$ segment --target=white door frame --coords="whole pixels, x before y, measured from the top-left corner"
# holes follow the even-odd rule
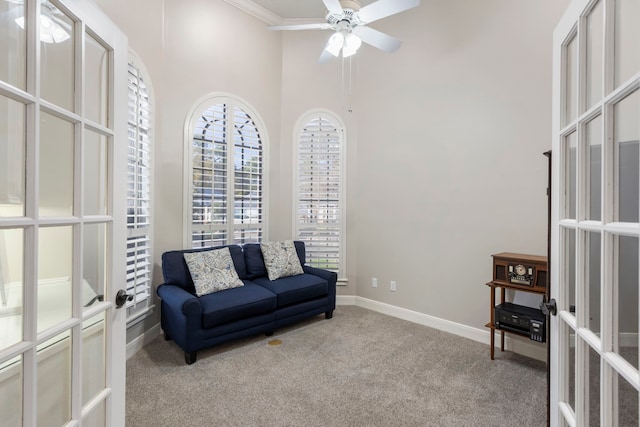
[[[24,264],[20,280],[22,295],[19,311],[22,315],[22,331],[16,331],[17,343],[0,349],[0,367],[7,368],[7,362],[21,376],[22,392],[22,426],[37,426],[39,417],[47,419],[47,409],[38,404],[39,369],[44,369],[39,363],[45,352],[54,353],[60,345],[54,342],[42,351],[43,343],[51,343],[51,337],[63,336],[64,351],[70,359],[70,403],[70,419],[67,426],[81,425],[86,416],[95,416],[97,407],[105,426],[121,426],[125,423],[126,310],[116,310],[115,295],[119,289],[126,286],[126,191],[127,129],[127,38],[99,8],[92,0],[51,0],[52,4],[72,20],[69,30],[73,36],[66,41],[75,45],[72,62],[73,74],[73,105],[69,108],[41,98],[41,57],[44,53],[38,30],[42,22],[39,18],[43,7],[43,0],[24,0],[26,29],[26,88],[17,88],[0,81],[0,94],[24,105],[26,113],[26,159],[23,167],[26,172],[25,187],[22,191],[24,210],[21,217],[0,216],[0,230],[23,230]],[[39,156],[40,122],[42,110],[54,115],[73,128],[73,213],[69,215],[39,217],[40,184],[38,168],[48,160]],[[44,329],[38,321],[39,304],[38,295],[42,288],[38,278],[39,231],[44,227],[65,227],[72,230],[72,249],[65,249],[71,256],[72,274],[69,278],[71,291],[62,295],[71,308],[64,319]],[[88,131],[100,136],[106,145],[107,185],[104,191],[107,201],[104,213],[85,215],[83,211],[83,167],[82,146]],[[106,229],[107,251],[105,267],[104,301],[85,308],[82,300],[84,291],[82,238],[85,224],[103,224]],[[106,103],[110,122],[103,124],[91,121],[87,116],[85,98],[86,73],[94,72],[84,62],[87,31],[92,34],[106,50],[109,60],[107,88],[111,89]],[[104,341],[98,341],[104,362],[104,385],[83,404],[83,343],[87,336],[95,336],[95,328],[84,326],[87,319],[105,319],[98,332],[104,335]],[[0,399],[4,400],[18,391],[2,387],[6,372],[0,370]],[[55,387],[45,388],[47,396],[58,393]],[[54,50],[47,52],[47,60],[55,62]]]
[[[584,391],[589,385],[589,355],[596,355],[600,362],[598,387],[600,392],[600,425],[618,426],[619,381],[623,379],[636,390],[640,390],[640,379],[637,359],[634,366],[620,355],[619,348],[620,331],[618,315],[619,251],[617,243],[622,236],[638,239],[640,230],[639,222],[623,222],[618,219],[620,199],[628,197],[619,193],[618,163],[614,133],[614,105],[631,93],[637,94],[640,83],[640,70],[614,85],[614,0],[572,0],[555,30],[553,42],[553,77],[552,172],[554,177],[552,185],[551,260],[551,297],[557,301],[558,313],[550,318],[551,336],[550,374],[551,380],[550,399],[551,425],[589,425],[589,400]],[[603,6],[602,57],[601,68],[595,68],[602,76],[601,93],[593,106],[587,106],[587,15],[598,1]],[[585,126],[589,121],[598,116],[602,119],[601,147],[602,157],[600,169],[601,181],[600,218],[590,219],[587,213],[590,194],[587,188],[588,175],[587,148]],[[599,297],[601,321],[596,330],[591,329],[589,316],[588,261],[588,233],[600,234],[600,293]],[[577,141],[575,177],[576,187],[572,196],[576,215],[569,214],[569,157],[565,139],[573,133]],[[568,229],[575,233],[575,250],[569,260]],[[576,40],[575,57],[568,54],[566,46],[571,39]],[[570,102],[575,106],[570,117],[566,117],[567,106]],[[637,325],[631,345],[638,346]],[[575,64],[575,73],[568,77],[567,69]],[[574,392],[574,403],[568,401],[570,387]],[[569,370],[575,377],[575,384],[569,384]],[[575,83],[574,90],[567,92],[566,87]],[[576,284],[575,293],[569,291],[572,283]],[[569,359],[572,352],[576,354],[575,359]],[[570,308],[575,303],[575,314]],[[575,271],[569,270],[574,264]]]

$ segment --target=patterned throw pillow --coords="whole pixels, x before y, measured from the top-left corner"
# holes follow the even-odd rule
[[[269,280],[275,280],[279,278],[302,274],[304,273],[293,242],[292,240],[280,242],[269,242],[260,244]]]
[[[184,253],[184,257],[193,280],[197,296],[201,296],[227,289],[243,286],[243,282],[239,278],[234,266],[229,249],[228,247],[214,250],[200,252]]]

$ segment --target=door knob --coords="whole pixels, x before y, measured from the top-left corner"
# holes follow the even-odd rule
[[[134,296],[135,295],[129,294],[127,294],[125,290],[123,289],[122,289],[117,292],[115,300],[116,306],[116,308],[120,308],[128,301],[132,301]]]
[[[557,313],[557,309],[556,300],[554,299],[549,300],[551,301],[545,302],[541,302],[539,306],[540,309],[545,316],[549,316],[549,314],[554,315],[554,317]]]

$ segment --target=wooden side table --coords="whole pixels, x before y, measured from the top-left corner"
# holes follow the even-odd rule
[[[493,280],[485,284],[490,287],[490,322],[486,325],[490,330],[490,356],[494,361],[495,339],[495,331],[500,330],[500,350],[504,351],[505,330],[495,326],[496,289],[500,287],[500,304],[505,302],[506,289],[545,295],[547,287],[547,257],[541,256],[503,252],[493,255]],[[528,334],[510,330],[506,332],[528,337]]]

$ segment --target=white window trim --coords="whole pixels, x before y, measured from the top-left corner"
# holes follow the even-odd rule
[[[341,213],[340,233],[341,237],[339,247],[340,260],[339,264],[338,281],[338,285],[346,285],[348,281],[346,268],[347,264],[346,259],[347,240],[346,233],[347,193],[346,189],[347,183],[347,136],[346,127],[339,115],[327,109],[312,109],[303,113],[297,121],[293,131],[293,174],[292,197],[292,217],[293,235],[296,239],[299,235],[299,225],[297,220],[298,196],[298,188],[299,170],[298,165],[299,145],[300,135],[305,125],[312,119],[319,116],[323,116],[336,125],[339,130],[340,135],[341,179],[340,187]]]
[[[223,92],[214,92],[199,98],[187,114],[183,131],[183,143],[184,147],[183,164],[183,247],[192,249],[192,205],[193,201],[192,192],[192,159],[193,153],[192,146],[193,130],[200,115],[214,104],[227,103],[241,108],[250,115],[260,132],[262,147],[262,204],[263,208],[262,239],[267,242],[269,238],[268,214],[269,210],[269,178],[270,172],[269,163],[269,140],[267,128],[263,119],[252,105],[236,95]]]
[[[139,229],[129,229],[127,226],[127,240],[131,237],[139,237],[145,234],[149,235],[149,257],[151,265],[149,267],[150,272],[149,295],[145,300],[146,308],[138,311],[131,312],[130,308],[136,305],[132,302],[127,302],[127,325],[129,326],[135,323],[152,312],[154,308],[153,299],[153,286],[154,234],[154,203],[155,149],[154,144],[156,132],[156,127],[155,115],[156,111],[155,96],[152,83],[149,72],[137,53],[133,49],[129,48],[127,64],[133,63],[142,75],[145,80],[150,101],[151,123],[149,131],[149,152],[150,156],[149,179],[150,184],[149,193],[149,226],[146,233]]]

